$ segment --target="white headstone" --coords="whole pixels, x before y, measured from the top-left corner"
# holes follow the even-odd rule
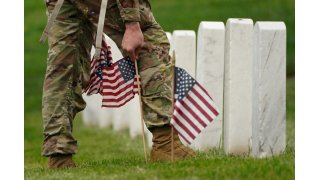
[[[195,77],[196,65],[196,35],[194,31],[184,30],[177,30],[173,32],[172,42],[171,45],[172,45],[172,49],[175,50],[176,62],[176,66],[179,67],[183,68],[193,77]]]
[[[128,106],[123,106],[118,108],[114,108],[113,110],[114,116],[112,120],[112,126],[114,131],[121,131],[125,130],[129,128],[129,117],[126,117],[126,115],[128,112],[129,111]]]
[[[254,98],[255,102],[254,107],[254,112],[253,127],[252,131],[253,135],[252,140],[252,155],[256,157],[266,157],[278,154],[284,151],[286,146],[286,28],[284,22],[257,22],[254,29],[254,62],[255,60],[254,69],[256,70],[254,76]]]
[[[171,49],[175,51],[176,62],[175,66],[178,67],[185,69],[191,76],[195,78],[196,66],[196,34],[194,31],[188,30],[177,30],[173,32],[173,33],[171,45]],[[183,143],[183,144],[188,146],[192,148],[194,148],[194,144],[190,145],[180,137],[180,139]]]
[[[101,102],[101,96],[97,94],[96,94],[89,96],[85,95],[87,94],[82,94],[83,98],[85,101],[87,105],[86,107],[82,112],[82,119],[85,125],[89,126],[90,125],[99,125],[100,116]]]
[[[166,35],[168,39],[170,44],[171,44],[172,38],[172,34],[170,32],[166,32]]]
[[[99,105],[100,103],[100,105],[99,109],[100,108],[97,112],[99,116],[99,127],[102,128],[108,127],[112,125],[112,122],[114,118],[114,110],[109,108],[105,108],[101,107],[101,101],[101,100],[98,102]],[[101,99],[102,97],[99,95]]]
[[[146,133],[147,141],[149,149],[150,148],[151,148],[153,144],[152,140],[153,136],[151,132],[148,130]]]
[[[225,25],[221,22],[201,22],[199,28],[198,32],[197,53],[197,63],[196,78],[199,83],[206,89],[215,102],[220,111],[220,115],[210,124],[199,135],[194,142],[195,148],[200,151],[207,150],[214,148],[220,148],[222,144],[222,134],[223,100],[223,89],[224,67],[224,57],[225,35]]]
[[[170,32],[166,32],[167,37],[169,41],[170,45],[169,55],[171,55],[171,57],[173,53],[172,40],[172,34]]]
[[[253,90],[253,21],[250,19],[229,19],[227,22],[226,34],[225,65],[224,90],[224,148],[227,154],[246,154],[250,151],[252,132],[252,124]]]
[[[129,133],[131,138],[134,138],[139,135],[142,135],[141,122],[140,106],[139,101],[139,96],[137,95],[134,96],[136,97],[129,102],[125,105],[130,107],[130,111],[127,114],[128,119],[129,117]]]

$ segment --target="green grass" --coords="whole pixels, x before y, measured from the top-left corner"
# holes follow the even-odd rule
[[[25,118],[25,175],[26,179],[45,179],[49,178],[56,179],[64,178],[69,179],[103,179],[107,178],[122,179],[157,179],[177,179],[181,178],[200,179],[220,179],[224,178],[229,179],[261,179],[294,179],[294,118],[294,105],[294,97],[287,100],[288,107],[287,128],[287,147],[286,152],[279,156],[266,159],[256,159],[246,156],[241,157],[225,155],[222,150],[217,150],[200,154],[197,158],[176,163],[153,163],[146,165],[144,164],[142,144],[140,137],[131,141],[128,132],[117,133],[108,128],[104,129],[100,129],[95,127],[85,127],[80,118],[75,119],[74,135],[79,141],[79,153],[75,156],[75,160],[80,167],[68,170],[48,170],[46,167],[47,159],[40,156],[40,150],[42,141],[41,126],[41,114],[38,112],[28,113]],[[294,95],[294,79],[288,79],[287,86],[287,91],[288,97]]]
[[[74,157],[79,167],[68,170],[47,170],[46,165],[47,159],[40,156],[42,140],[41,98],[43,78],[46,66],[47,45],[37,43],[46,21],[43,1],[30,0],[25,2],[25,43],[25,87],[24,92],[25,97],[24,158],[26,179],[181,179],[185,178],[196,179],[294,179],[295,137],[294,131],[295,127],[295,116],[294,47],[294,0],[271,0],[267,1],[247,0],[163,0],[159,1],[151,0],[153,10],[157,19],[166,31],[171,31],[179,29],[187,29],[196,30],[201,20],[220,21],[226,21],[228,17],[251,17],[254,21],[261,20],[270,20],[285,21],[288,29],[288,58],[287,69],[288,74],[287,85],[287,150],[282,155],[266,159],[256,159],[245,156],[226,156],[221,149],[200,154],[197,158],[176,163],[154,163],[146,165],[143,160],[143,152],[141,139],[130,140],[128,132],[116,133],[109,129],[101,129],[94,127],[85,127],[79,117],[75,120],[74,129],[74,134],[79,144],[79,153]]]

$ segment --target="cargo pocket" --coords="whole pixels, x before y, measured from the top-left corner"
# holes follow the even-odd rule
[[[166,89],[164,88],[165,80],[165,74],[158,68],[160,67],[152,67],[154,68],[149,68],[145,70],[140,72],[141,77],[142,81],[142,95],[146,97],[147,96],[161,96],[162,92]]]

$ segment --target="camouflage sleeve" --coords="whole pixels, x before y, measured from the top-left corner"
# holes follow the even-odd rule
[[[130,22],[134,21],[136,22],[140,22],[140,17],[139,4],[139,0],[117,0],[118,6],[120,9],[120,14],[124,22]]]

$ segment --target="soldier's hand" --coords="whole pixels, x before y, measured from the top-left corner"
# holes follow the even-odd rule
[[[140,28],[139,22],[128,22],[124,25],[126,25],[126,29],[123,37],[122,44],[122,48],[130,57],[132,61],[134,61],[138,59],[138,55],[140,50],[143,46],[144,42],[144,38],[142,32]]]

